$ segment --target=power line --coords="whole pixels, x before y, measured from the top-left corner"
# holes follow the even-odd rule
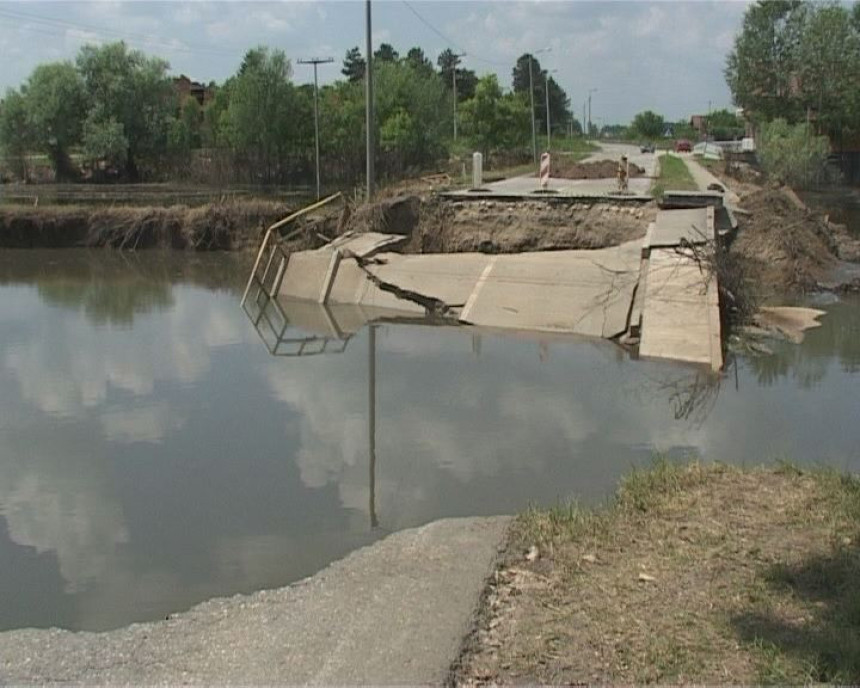
[[[407,0],[401,0],[406,7],[427,27],[452,47],[463,53],[467,52],[462,46],[452,40],[438,29],[421,15]],[[508,63],[491,60],[482,57],[470,52],[469,57],[488,64],[499,66],[509,66]]]
[[[4,7],[0,9],[0,16],[17,21],[20,29],[42,34],[60,36],[64,33],[48,32],[44,28],[57,29],[73,29],[101,34],[100,38],[111,37],[125,38],[140,44],[188,53],[207,53],[235,57],[235,53],[212,47],[171,43],[153,36],[142,34],[111,29],[105,27],[63,20],[8,9]],[[25,21],[43,25],[40,27],[26,26]]]

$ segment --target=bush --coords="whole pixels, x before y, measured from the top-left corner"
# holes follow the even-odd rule
[[[808,125],[804,124],[789,125],[784,119],[777,119],[762,125],[758,145],[758,156],[762,167],[769,176],[783,183],[801,187],[808,186],[818,179],[823,170],[824,164],[829,152],[829,143],[827,137],[814,135]]]

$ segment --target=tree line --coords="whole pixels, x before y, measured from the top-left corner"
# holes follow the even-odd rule
[[[283,51],[262,46],[245,53],[237,72],[221,84],[209,83],[203,104],[193,97],[181,97],[173,83],[167,62],[119,43],[82,47],[74,60],[38,65],[19,89],[8,89],[0,105],[0,144],[8,165],[19,178],[26,178],[31,154],[46,154],[57,180],[113,178],[125,181],[187,179],[205,182],[228,182],[308,184],[314,175],[313,86],[295,84],[292,64]],[[539,131],[545,131],[548,93],[550,125],[556,133],[581,130],[573,118],[566,93],[531,54],[521,56],[512,70],[512,88],[505,89],[494,74],[478,77],[474,71],[462,67],[459,56],[446,49],[434,63],[416,46],[402,56],[385,42],[373,53],[378,174],[392,178],[430,168],[458,154],[477,149],[490,156],[502,153],[529,154],[531,139],[529,87],[533,84],[535,111]],[[357,184],[365,168],[364,59],[358,47],[346,51],[341,71],[343,78],[319,89],[321,167],[325,181],[336,184]],[[454,140],[455,88],[459,138]]]
[[[781,119],[790,124],[811,122],[819,134],[829,137],[832,142],[857,141],[860,136],[860,2],[850,6],[834,2],[811,2],[807,0],[760,0],[746,10],[742,27],[727,58],[725,75],[735,101],[745,112],[746,117],[759,124]]]

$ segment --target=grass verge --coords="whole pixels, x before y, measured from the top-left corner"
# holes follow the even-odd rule
[[[572,504],[546,510],[531,509],[519,517],[511,531],[507,560],[501,564],[485,594],[477,625],[453,674],[457,683],[689,683],[724,684],[825,682],[856,685],[860,678],[860,479],[826,470],[805,471],[789,465],[752,469],[694,463],[681,466],[660,460],[649,470],[636,470],[624,479],[613,501],[595,510]]]
[[[673,155],[666,154],[659,157],[660,174],[652,189],[652,194],[656,197],[662,197],[666,190],[692,191],[699,190],[683,159]]]

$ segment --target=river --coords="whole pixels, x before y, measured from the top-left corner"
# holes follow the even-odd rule
[[[717,384],[695,368],[634,359],[612,342],[497,335],[456,327],[381,325],[348,339],[342,352],[310,357],[272,357],[239,304],[247,264],[235,256],[67,251],[0,251],[0,629],[36,626],[100,630],[167,616],[208,598],[289,584],[387,533],[444,517],[510,513],[575,497],[592,504],[610,496],[621,474],[661,453],[749,464],[784,459],[860,471],[860,299],[816,298],[828,313],[802,344],[775,343],[774,355],[734,358]],[[375,392],[375,460],[370,461],[370,388]]]

